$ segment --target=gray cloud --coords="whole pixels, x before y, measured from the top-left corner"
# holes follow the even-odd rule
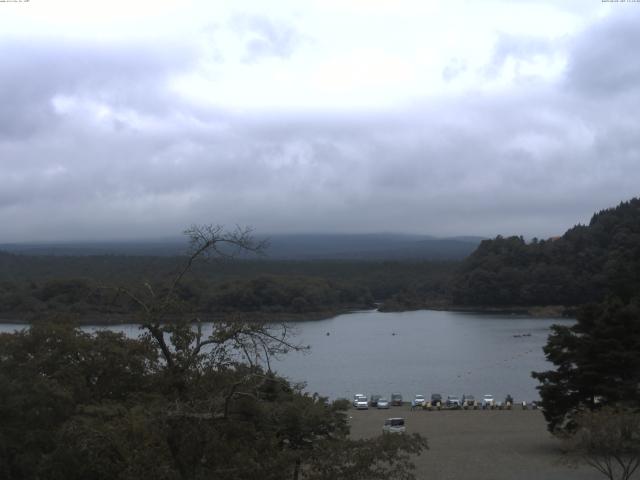
[[[41,129],[50,127],[55,120],[55,113],[51,102],[55,96],[68,94],[108,102],[112,105],[157,112],[170,108],[163,85],[167,75],[185,68],[194,61],[194,52],[186,47],[153,43],[144,44],[118,43],[78,43],[58,39],[37,37],[33,39],[15,38],[5,38],[0,44],[0,76],[3,80],[0,85],[0,138],[30,135]]]
[[[640,86],[640,57],[637,53],[637,46],[640,42],[640,31],[638,27],[640,20],[640,8],[625,8],[602,20],[576,39],[573,48],[572,56],[569,62],[567,80],[568,88],[579,90],[582,94],[595,96],[610,97],[632,91],[636,93]]]
[[[0,220],[5,227],[0,241],[76,238],[114,238],[176,234],[187,224],[204,222],[252,224],[261,231],[397,231],[439,234],[519,234],[545,236],[560,233],[578,221],[588,221],[592,212],[637,194],[640,181],[640,144],[638,110],[640,76],[628,18],[616,14],[592,26],[568,43],[568,70],[558,83],[538,80],[501,92],[479,90],[465,96],[417,101],[410,107],[374,112],[307,111],[234,113],[186,102],[166,88],[170,75],[188,69],[197,58],[191,49],[161,45],[79,45],[67,42],[14,40],[0,45],[0,104]],[[509,56],[524,58],[548,50],[549,44],[518,37],[501,37],[493,61],[498,66]],[[267,42],[253,52],[257,55],[290,55],[295,41],[245,19],[252,35]],[[67,109],[55,107],[54,98],[69,98]],[[102,116],[91,109],[106,107]]]

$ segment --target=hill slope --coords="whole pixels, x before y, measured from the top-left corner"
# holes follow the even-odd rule
[[[497,238],[481,242],[477,249],[463,262],[456,275],[452,287],[452,302],[459,305],[498,306],[527,305],[576,305],[600,300],[610,292],[627,299],[640,289],[640,199],[635,198],[617,206],[594,214],[589,225],[578,225],[570,229],[561,238],[527,242],[521,237]]]

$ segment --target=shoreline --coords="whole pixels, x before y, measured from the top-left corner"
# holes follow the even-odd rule
[[[450,304],[446,305],[440,304],[426,304],[421,306],[402,308],[393,308],[385,309],[383,304],[379,311],[385,313],[394,313],[408,311],[426,310],[484,314],[511,314],[528,316],[534,318],[570,318],[575,317],[576,306],[552,305],[512,306],[478,306],[456,305]]]
[[[166,315],[167,322],[180,317],[192,317],[192,324],[197,319],[206,323],[220,321],[246,320],[258,322],[273,323],[278,322],[310,322],[326,320],[337,316],[365,311],[377,311],[381,313],[396,313],[421,310],[444,311],[464,313],[512,315],[520,315],[535,318],[570,318],[574,317],[576,307],[554,306],[500,307],[445,305],[427,305],[416,308],[394,309],[384,309],[384,303],[371,308],[356,307],[300,313],[286,312],[234,312],[209,314],[187,313],[183,315]],[[34,314],[26,315],[19,319],[14,316],[0,316],[0,323],[12,325],[28,325],[47,320],[53,321],[62,320],[69,320],[76,323],[80,326],[108,326],[134,324],[140,323],[136,314],[119,313],[111,314],[93,314],[82,315],[75,313],[46,314],[40,317]]]
[[[202,322],[207,323],[221,321],[245,320],[268,323],[273,322],[285,322],[317,321],[332,318],[343,314],[352,313],[364,310],[360,308],[347,308],[332,310],[299,313],[285,312],[236,312],[207,314],[189,313],[168,315],[164,316],[166,322],[180,318],[192,318],[191,323],[193,323],[198,319]],[[111,314],[98,314],[94,313],[83,315],[75,313],[56,313],[39,316],[35,314],[26,315],[20,318],[13,316],[0,316],[0,323],[12,325],[29,325],[46,321],[71,321],[81,326],[106,326],[136,324],[140,324],[138,315],[125,313]]]

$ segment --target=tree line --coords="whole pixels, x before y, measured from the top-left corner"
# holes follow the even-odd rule
[[[456,262],[346,261],[290,261],[220,259],[193,265],[193,275],[183,281],[177,294],[182,310],[205,316],[234,312],[299,315],[324,313],[329,314],[352,309],[372,308],[375,303],[384,303],[398,294],[419,285],[440,295],[455,267]],[[59,257],[33,256],[0,253],[0,316],[31,320],[62,313],[86,318],[91,317],[126,315],[134,311],[131,300],[120,295],[114,287],[118,285],[134,285],[142,279],[160,293],[171,281],[171,272],[177,271],[184,257],[142,257],[110,256]]]
[[[640,289],[640,199],[635,198],[614,208],[603,210],[593,215],[588,225],[578,225],[570,229],[561,237],[543,240],[534,239],[528,242],[521,237],[500,237],[483,241],[472,255],[463,261],[455,275],[451,285],[451,300],[454,305],[494,305],[499,306],[522,305],[579,305],[603,299],[611,292],[627,300]]]
[[[630,298],[640,287],[640,228],[639,199],[632,200],[594,214],[588,225],[576,225],[559,238],[527,240],[520,236],[503,237],[482,241],[476,250],[463,261],[296,261],[259,259],[218,261],[194,266],[192,277],[182,285],[182,299],[193,312],[216,313],[232,311],[282,313],[334,312],[351,308],[367,308],[375,302],[381,304],[383,310],[397,310],[456,306],[501,307],[558,305],[578,306],[596,299],[602,300],[613,289],[624,298]],[[129,285],[143,278],[161,290],[184,257],[149,257],[110,255],[88,256],[27,256],[0,252],[0,315],[8,316],[30,312],[87,314],[126,313],[132,306],[111,294],[105,287],[122,284]]]

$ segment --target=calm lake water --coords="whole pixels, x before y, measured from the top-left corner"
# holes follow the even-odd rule
[[[350,398],[356,393],[389,395],[393,392],[400,392],[407,400],[417,393],[427,394],[438,393],[444,395],[470,393],[478,398],[489,392],[501,401],[509,393],[517,400],[537,400],[536,382],[530,376],[530,371],[550,369],[542,351],[552,323],[570,325],[575,320],[488,314],[430,311],[383,313],[373,310],[347,314],[324,320],[290,323],[296,333],[295,341],[311,346],[309,353],[293,352],[272,363],[272,368],[293,381],[306,381],[308,392],[318,392],[331,398],[344,397]],[[111,329],[124,331],[127,335],[137,336],[139,331],[136,325],[123,325]],[[0,324],[0,331],[13,331],[17,325]],[[92,331],[101,327],[87,327]]]

